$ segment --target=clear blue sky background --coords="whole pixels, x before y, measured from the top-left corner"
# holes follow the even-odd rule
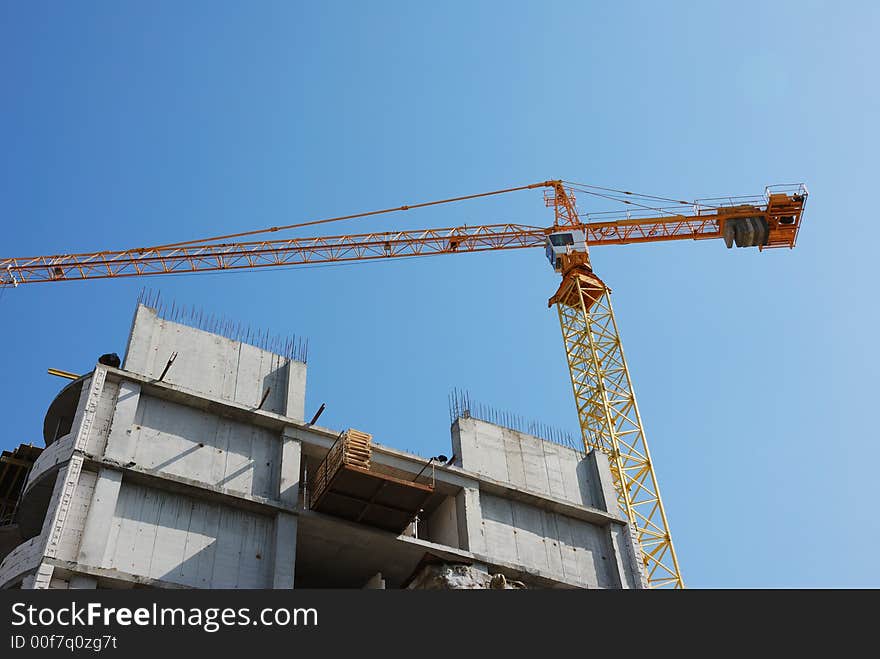
[[[0,256],[19,256],[148,245],[534,182],[554,177],[683,198],[761,192],[766,184],[806,181],[812,194],[796,251],[725,250],[721,242],[596,248],[593,264],[614,290],[616,310],[686,581],[690,586],[880,586],[876,562],[880,525],[876,513],[878,327],[874,200],[878,177],[878,5],[868,2],[605,3],[575,2],[260,2],[50,3],[31,1],[0,6],[0,218]],[[382,442],[428,455],[449,450],[447,393],[461,386],[483,401],[575,432],[577,423],[555,312],[545,304],[558,281],[538,250],[298,270],[35,285],[5,290],[1,299],[3,448],[40,440],[44,409],[64,382],[46,375],[47,366],[85,373],[103,351],[123,352],[137,292],[146,284],[166,297],[260,327],[310,337],[308,410],[327,402],[322,424],[369,430]],[[444,226],[502,221],[549,224],[539,191],[373,222],[349,222],[332,230]]]

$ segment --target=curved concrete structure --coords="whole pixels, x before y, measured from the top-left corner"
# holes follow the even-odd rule
[[[22,497],[17,511],[16,520],[20,530],[20,534],[23,539],[35,537],[41,533],[56,481],[59,466],[51,469],[40,478],[34,481]]]
[[[71,382],[60,391],[50,405],[45,416],[43,426],[43,435],[46,446],[50,445],[58,438],[68,434],[73,423],[79,404],[84,383],[91,376],[91,372]]]
[[[12,550],[0,564],[0,588],[9,588],[37,569],[40,563],[41,555],[40,551],[41,545],[41,538],[37,537],[26,541]]]
[[[28,492],[34,484],[43,478],[50,471],[56,471],[59,466],[68,461],[73,453],[74,443],[74,438],[73,434],[69,433],[68,434],[47,446],[39,457],[34,463],[28,476],[28,479],[23,489],[23,498]]]
[[[69,433],[48,445],[32,466],[26,483],[23,488],[16,515],[16,520],[22,539],[32,538],[41,532],[59,469],[68,463],[74,453],[75,433]],[[68,387],[63,393],[69,391]]]

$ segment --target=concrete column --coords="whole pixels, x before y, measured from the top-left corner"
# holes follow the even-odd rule
[[[125,381],[120,384],[114,415],[106,444],[103,453],[106,457],[121,464],[125,464],[129,462],[134,454],[134,441],[132,437],[132,428],[135,422],[135,418],[139,403],[141,388],[139,384]]]
[[[277,513],[275,521],[275,547],[272,589],[292,589],[294,585],[296,550],[298,519],[296,515],[285,513]]]
[[[445,545],[456,548],[461,548],[461,543],[459,533],[458,515],[456,502],[451,496],[443,500],[432,514],[427,520],[427,525],[431,534],[431,541],[436,543]]]
[[[451,428],[452,450],[456,457],[456,464],[467,470],[483,474],[502,481],[508,481],[508,472],[506,456],[504,452],[503,429],[497,426],[468,417],[456,419]]]
[[[306,364],[298,361],[291,360],[288,364],[287,392],[285,406],[285,416],[301,421],[305,421],[305,401],[306,379]]]
[[[623,518],[617,500],[617,493],[614,487],[608,459],[605,454],[594,449],[586,457],[585,461],[589,468],[591,479],[594,484],[593,491],[595,499],[595,506],[611,514]]]
[[[614,566],[620,587],[626,589],[644,589],[648,587],[645,577],[643,564],[640,560],[641,552],[636,543],[629,525],[611,524],[606,527],[607,537],[615,558]]]
[[[122,480],[122,472],[104,468],[100,469],[85,521],[77,562],[86,565],[101,567],[117,502]]]
[[[649,588],[649,586],[641,549],[639,545],[635,529],[628,523],[621,533],[622,539],[621,544],[627,548],[625,554],[632,572],[633,580],[636,588],[645,589]]]
[[[97,579],[87,575],[76,574],[71,576],[68,587],[70,589],[97,589]]]
[[[83,418],[89,414],[89,407],[88,402],[91,395],[94,383],[94,376],[97,370],[93,374],[85,379],[82,386],[78,400],[75,414],[71,424],[71,434],[74,438],[74,444],[76,444],[75,438],[81,435],[80,430],[83,424]]]
[[[459,539],[462,548],[473,553],[485,553],[486,549],[483,528],[483,521],[478,487],[470,488],[465,487],[456,497],[456,509]]]
[[[275,543],[273,581],[272,587],[276,589],[291,589],[294,585],[296,550],[298,519],[296,515],[287,513],[277,513],[275,521]],[[299,498],[301,463],[302,459],[301,442],[289,436],[286,430],[280,438],[279,453],[278,498],[282,503],[297,507]]]
[[[75,454],[70,459],[66,467],[62,467],[57,476],[40,536],[43,540],[43,556],[50,558],[55,558],[59,548],[65,524],[71,505],[83,466],[84,458]]]
[[[299,498],[300,477],[302,456],[301,445],[300,441],[288,435],[288,431],[293,429],[286,429],[280,439],[279,462],[279,475],[278,479],[279,487],[278,498],[282,503],[295,506],[298,502]]]
[[[156,343],[153,339],[153,334],[159,322],[156,310],[149,308],[142,304],[138,304],[133,318],[124,361],[122,365],[122,369],[143,375],[149,376],[150,368],[155,358],[155,347]]]
[[[641,557],[641,552],[634,535],[634,531],[628,523],[622,527],[611,523],[607,529],[609,542],[615,557],[616,563],[613,567],[622,588],[648,588]],[[605,454],[594,449],[585,458],[593,485],[592,489],[596,500],[596,506],[625,521],[625,516],[618,503],[616,490],[613,484],[609,460]]]
[[[81,396],[73,427],[74,437],[74,450],[85,452],[94,425],[97,418],[106,379],[107,371],[105,367],[98,365],[94,369],[88,390],[88,395],[84,401]],[[83,387],[83,392],[87,388]]]
[[[626,532],[626,528],[612,523],[607,525],[604,529],[606,537],[604,539],[609,546],[614,559],[606,566],[609,572],[616,582],[616,586],[620,588],[626,589],[630,588],[634,580],[630,570],[628,556],[624,553],[628,550],[620,545],[620,531]]]

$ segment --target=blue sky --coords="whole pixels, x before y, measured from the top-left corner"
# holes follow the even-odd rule
[[[614,290],[615,307],[685,579],[691,587],[880,586],[874,554],[880,538],[873,467],[880,460],[874,417],[878,387],[876,262],[871,204],[878,177],[878,5],[869,2],[605,3],[561,2],[375,2],[3,3],[0,9],[0,218],[0,256],[22,256],[157,244],[559,178],[680,198],[760,193],[767,184],[806,181],[812,194],[796,250],[727,250],[718,242],[596,248],[593,265]],[[540,249],[309,269],[34,285],[1,291],[3,448],[40,440],[44,409],[64,382],[46,375],[47,366],[85,373],[103,351],[123,352],[137,292],[146,285],[179,302],[263,328],[310,337],[308,410],[327,402],[322,424],[365,429],[384,443],[430,455],[449,450],[447,393],[457,386],[482,401],[575,432],[577,423],[556,315],[545,303],[558,284]],[[538,191],[384,219],[332,225],[332,232],[500,222],[551,223]]]

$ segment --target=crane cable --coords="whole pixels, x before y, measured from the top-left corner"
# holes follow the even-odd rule
[[[667,201],[676,204],[683,204],[689,207],[694,202],[686,201],[679,199],[671,199],[668,197],[659,197],[656,195],[643,194],[639,192],[631,192],[628,190],[619,190],[615,188],[604,188],[600,185],[591,185],[587,183],[577,183],[574,181],[562,181],[567,185],[576,186],[582,188],[589,188],[593,190],[602,190],[602,192],[613,192],[616,194],[623,194],[644,199],[654,199],[658,201]],[[589,189],[583,191],[589,193]]]
[[[645,194],[605,187],[568,181],[562,181],[566,184],[574,187],[585,188],[581,191],[591,194],[590,190],[600,190],[604,192],[609,192],[642,198],[668,202],[683,205],[693,205],[697,202],[686,201],[659,196]],[[699,204],[712,207],[716,207],[709,204]],[[620,202],[625,200],[614,198]]]
[[[164,244],[148,249],[161,249],[196,245],[260,234],[289,230],[303,227],[393,213],[492,196],[541,187],[551,187],[552,183],[548,180],[543,182],[480,193],[414,204],[309,221],[210,237]],[[653,199],[691,206],[689,202],[662,197],[567,181],[562,182],[578,188],[585,193],[659,212],[663,212],[657,208],[594,192],[587,189],[600,190],[633,196],[646,199]]]
[[[549,181],[504,189],[414,204],[335,217],[314,220],[293,224],[248,231],[205,238],[166,244],[154,247],[149,249],[160,249],[187,246],[265,233],[281,231],[327,223],[405,211],[432,206],[504,194],[512,192],[549,186]]]
[[[658,213],[662,215],[670,215],[671,209],[667,209],[651,206],[609,195],[599,193],[592,190],[599,189],[642,198],[655,199],[683,205],[706,207],[716,209],[720,208],[715,205],[684,201],[651,195],[647,195],[597,186],[564,181],[565,184],[578,191],[594,196],[610,200],[627,205],[631,205]],[[671,216],[676,216],[687,220],[686,216],[679,213],[671,213]]]
[[[220,241],[329,223],[399,212],[480,198],[505,194],[513,192],[544,187],[554,187],[555,181],[548,180],[543,182],[480,193],[365,212],[314,220],[281,226],[270,227],[198,239],[177,242],[147,247],[127,249],[126,252],[137,252],[200,245],[222,246],[215,241]],[[688,205],[692,203],[656,196],[568,181],[561,181],[566,185],[590,195],[664,214],[662,209],[594,191],[599,190],[646,199],[653,199]],[[67,254],[68,257],[83,256],[87,254]]]
[[[650,206],[612,196],[599,193],[584,189],[581,189],[571,184],[570,184],[574,190],[597,197],[614,201],[620,203],[628,205],[636,206],[640,208],[664,214],[665,212],[662,208]],[[672,213],[673,216],[685,217],[679,213]]]

